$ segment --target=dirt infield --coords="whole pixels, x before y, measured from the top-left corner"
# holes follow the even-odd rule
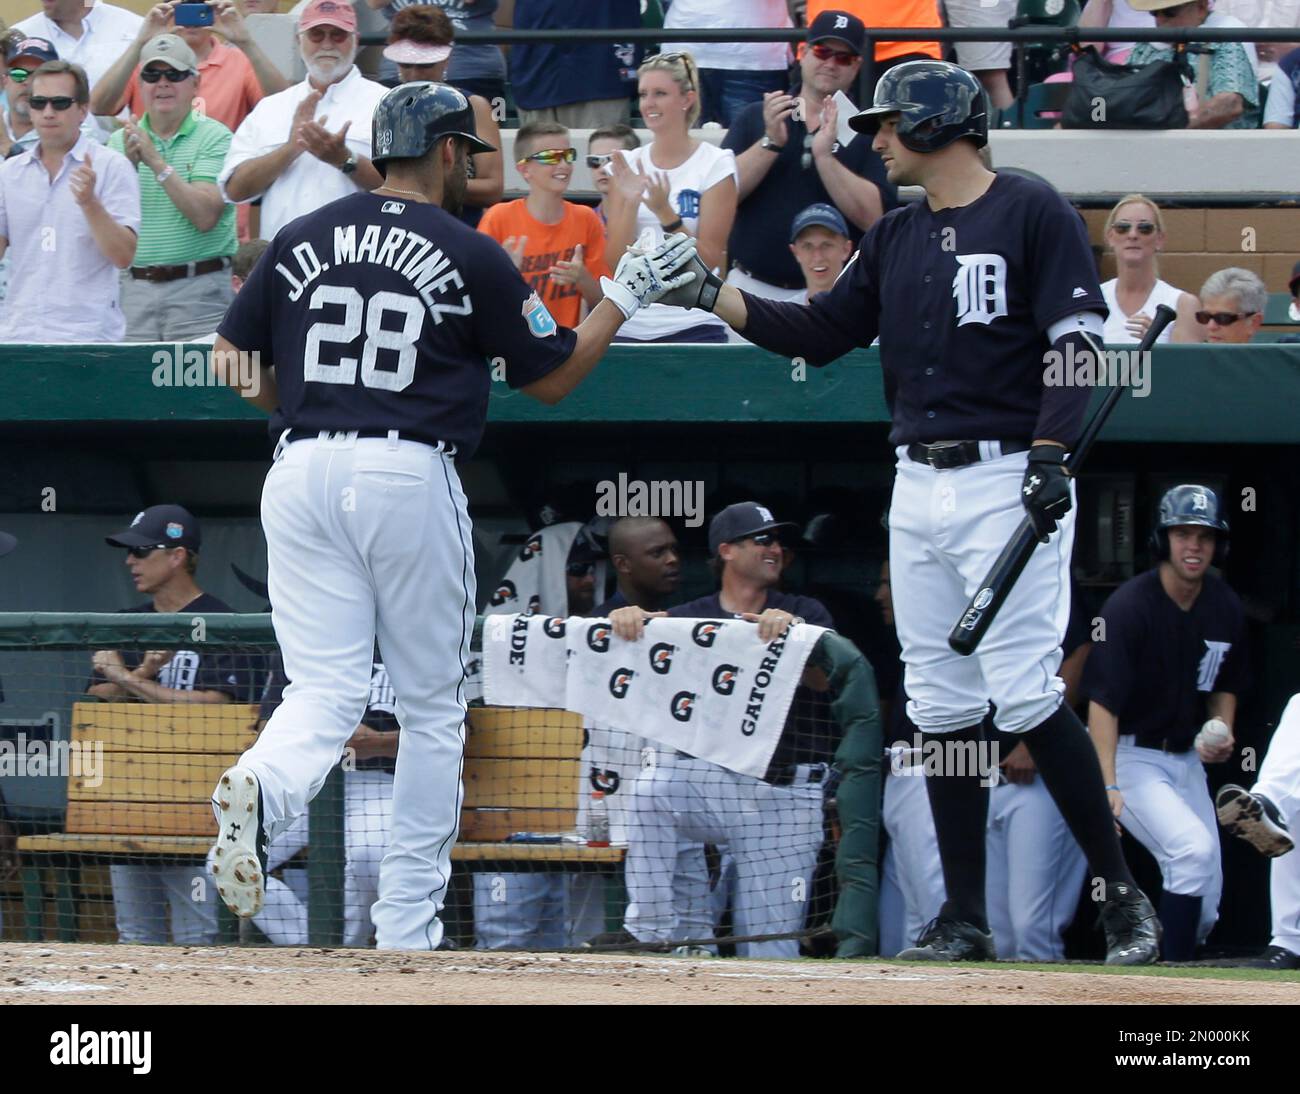
[[[1300,1003],[1300,981],[1217,979],[1213,969],[1195,977],[1108,974],[1096,971],[1043,972],[1016,968],[941,968],[871,962],[710,960],[570,954],[492,954],[474,953],[400,954],[347,950],[238,948],[214,949],[2,943],[0,947],[0,1003],[98,1003],[173,1004],[227,1002],[268,1003],[741,1003],[1000,1003],[1005,1004]]]

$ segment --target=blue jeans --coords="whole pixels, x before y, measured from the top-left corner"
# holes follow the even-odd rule
[[[700,69],[702,109],[697,126],[713,120],[729,128],[742,108],[751,103],[761,101],[766,92],[788,89],[787,70],[746,70]]]

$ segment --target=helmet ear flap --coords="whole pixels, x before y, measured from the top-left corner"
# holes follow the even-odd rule
[[[1167,529],[1157,527],[1152,530],[1149,539],[1149,550],[1154,559],[1158,561],[1163,561],[1169,559],[1169,545]]]

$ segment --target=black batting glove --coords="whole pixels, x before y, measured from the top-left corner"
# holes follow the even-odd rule
[[[671,290],[661,296],[658,302],[685,308],[696,308],[712,312],[723,283],[722,279],[706,267],[697,254],[693,255],[676,273],[693,272],[696,276],[690,283]]]
[[[1022,501],[1040,543],[1046,543],[1059,522],[1072,508],[1068,473],[1064,465],[1065,451],[1056,445],[1036,445],[1031,448],[1022,486]]]

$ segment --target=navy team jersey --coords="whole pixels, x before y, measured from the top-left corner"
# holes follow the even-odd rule
[[[1085,226],[1076,211],[1050,186],[1018,176],[997,175],[986,193],[968,206],[932,211],[925,199],[886,214],[866,235],[835,285],[805,305],[773,302],[744,294],[749,314],[743,337],[773,351],[821,366],[879,336],[886,397],[893,421],[890,440],[894,445],[945,440],[1055,440],[1070,444],[1077,438],[1089,396],[1089,388],[1044,385],[1049,326],[1083,310],[1107,315]]]
[[[769,765],[769,775],[793,764],[827,762],[833,758],[841,733],[830,712],[829,697],[800,684],[796,689],[787,720]],[[834,629],[835,624],[828,610],[816,599],[769,589],[763,609],[780,609],[802,618],[811,625]],[[669,617],[716,619],[736,618],[722,607],[719,592],[668,609]]]
[[[262,365],[273,365],[281,404],[271,423],[273,437],[283,429],[400,431],[405,439],[456,445],[459,460],[470,457],[480,441],[485,422],[492,367],[501,364],[510,387],[526,386],[561,365],[574,350],[575,332],[557,325],[496,241],[470,228],[438,206],[360,193],[338,200],[283,227],[259,261],[217,331],[238,349],[260,354]]]
[[[1238,595],[1219,578],[1207,574],[1201,592],[1189,611],[1184,611],[1165,593],[1156,568],[1127,581],[1110,596],[1103,607],[1104,641],[1095,641],[1084,670],[1083,694],[1116,715],[1120,735],[1136,735],[1138,745],[1186,752],[1208,716],[1205,699],[1212,691],[1241,695],[1248,684],[1244,613]]]

